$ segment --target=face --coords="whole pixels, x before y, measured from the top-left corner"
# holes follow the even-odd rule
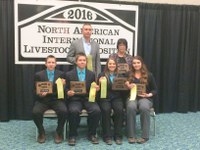
[[[89,25],[84,25],[82,29],[82,33],[85,39],[86,38],[87,39],[88,37],[89,39],[92,33],[92,27]]]
[[[114,60],[109,60],[108,64],[108,68],[110,72],[114,72],[116,68],[116,64]]]
[[[126,45],[122,44],[119,44],[118,47],[118,51],[122,53],[125,53],[126,51]]]
[[[84,56],[79,56],[76,62],[78,68],[83,69],[86,67],[87,63],[86,57]]]
[[[47,69],[51,71],[55,69],[56,65],[56,61],[55,58],[48,58],[45,64],[45,65],[47,68]]]
[[[140,70],[142,68],[142,64],[140,60],[136,59],[134,59],[132,64],[134,69],[136,70]]]

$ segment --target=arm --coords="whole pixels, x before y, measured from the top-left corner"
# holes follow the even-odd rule
[[[99,49],[99,45],[97,45],[97,49],[96,58],[96,76],[100,74],[101,70],[101,65],[100,56]]]
[[[70,47],[69,51],[66,58],[67,62],[74,64],[75,62],[76,49],[75,46],[74,42],[73,42]]]

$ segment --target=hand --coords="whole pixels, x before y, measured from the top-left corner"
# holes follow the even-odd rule
[[[129,81],[126,81],[125,84],[129,89],[131,89],[135,86],[137,85],[133,83],[130,84]]]
[[[101,81],[106,77],[104,76],[103,76],[99,78],[99,83],[101,83]]]
[[[137,96],[139,96],[145,98],[152,97],[154,95],[151,93],[146,94],[148,93],[143,93]]]
[[[47,94],[47,92],[43,92],[38,95],[41,97],[45,97]]]
[[[62,78],[62,82],[64,86],[66,84],[66,80]]]
[[[97,84],[95,87],[97,92],[98,90],[99,92],[100,88]]]
[[[72,90],[69,90],[67,93],[68,96],[74,96],[75,94],[76,93]]]

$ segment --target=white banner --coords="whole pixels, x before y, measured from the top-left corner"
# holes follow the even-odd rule
[[[20,0],[15,0],[15,64],[43,64],[45,58],[49,55],[53,55],[57,58],[58,64],[68,64],[66,58],[71,42],[76,39],[82,37],[81,30],[82,25],[86,22],[91,23],[93,30],[92,35],[92,39],[99,43],[100,47],[99,51],[102,63],[103,65],[110,54],[117,51],[116,47],[118,38],[125,38],[128,42],[128,53],[132,55],[137,54],[137,41],[138,19],[138,6],[132,5],[125,5],[102,3],[71,2],[67,1],[45,0],[26,0],[28,1]]]

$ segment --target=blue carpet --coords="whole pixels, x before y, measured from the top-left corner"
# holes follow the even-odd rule
[[[146,143],[141,145],[139,144],[129,144],[125,135],[123,136],[123,145],[116,145],[113,141],[113,145],[109,146],[104,143],[100,137],[100,144],[96,145],[91,144],[86,138],[87,131],[86,122],[83,117],[81,123],[79,130],[79,136],[77,140],[77,145],[73,147],[69,146],[65,140],[60,144],[54,144],[53,138],[56,126],[56,120],[52,119],[44,119],[44,124],[46,132],[46,142],[43,144],[38,144],[35,139],[35,126],[33,121],[12,120],[8,122],[0,122],[0,150],[61,150],[65,149],[80,150],[108,150],[135,150],[133,149],[141,150],[139,149],[146,150],[196,150],[200,149],[200,112],[194,113],[189,113],[184,114],[180,113],[160,114],[156,115],[156,136],[153,136],[151,132],[150,136],[150,140]],[[141,134],[140,130],[139,117],[138,118],[137,128],[137,132],[138,138]]]

